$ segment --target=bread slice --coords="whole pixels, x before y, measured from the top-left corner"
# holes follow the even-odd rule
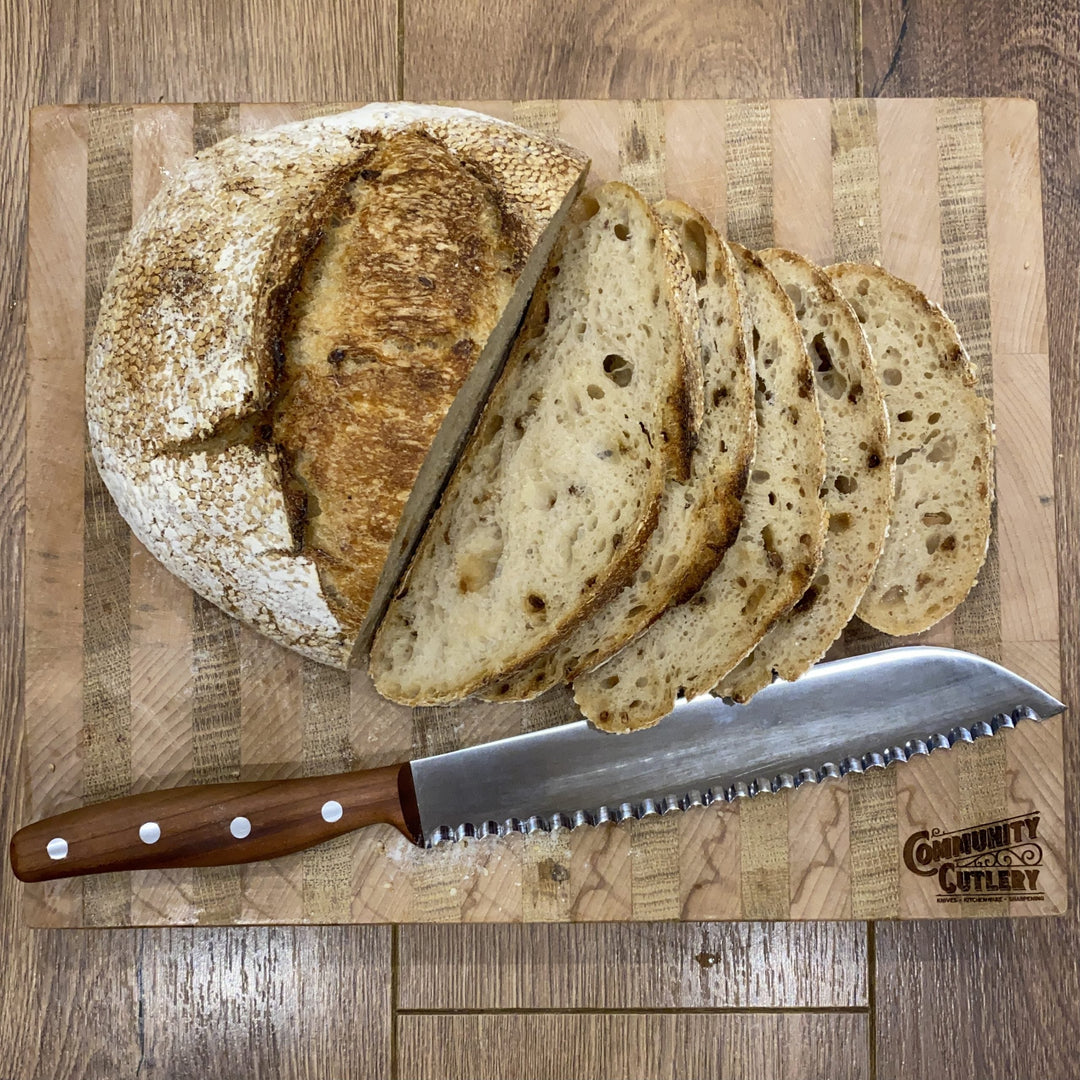
[[[953,611],[975,583],[986,554],[990,534],[993,491],[993,436],[989,404],[976,393],[976,372],[950,319],[917,288],[877,267],[846,263],[827,268],[862,324],[876,364],[890,418],[889,452],[896,460],[893,507],[888,537],[873,577],[857,611],[861,619],[887,634],[902,635],[923,631]]]
[[[862,328],[852,309],[834,287],[827,274],[797,254],[782,248],[757,252],[792,301],[815,373],[816,397],[823,421],[826,457],[825,499],[829,522],[821,563],[810,586],[791,610],[774,623],[754,649],[716,686],[715,692],[743,703],[776,677],[793,681],[824,655],[851,618],[869,582],[883,547],[891,512],[893,463],[888,454],[888,419],[873,362]]]
[[[372,642],[370,670],[379,693],[406,704],[437,703],[465,697],[503,672],[521,668],[621,590],[637,571],[657,519],[665,480],[687,472],[692,438],[690,402],[702,392],[686,386],[687,353],[676,283],[686,296],[692,286],[682,253],[665,245],[660,223],[640,194],[624,184],[611,182],[582,197],[535,297],[508,360],[402,584]]]
[[[399,104],[379,104],[221,141],[175,170],[124,242],[102,300],[86,371],[86,416],[94,459],[123,517],[150,552],[201,595],[279,642],[322,662],[344,668],[374,627],[502,362],[567,211],[581,189],[588,159],[557,141],[466,110]]]
[[[741,246],[732,245],[743,277],[755,367],[756,442],[750,477],[743,499],[744,518],[736,540],[702,588],[685,603],[671,608],[624,650],[574,682],[575,699],[586,716],[604,730],[623,731],[648,726],[670,711],[678,694],[692,696],[709,690],[756,645],[771,624],[798,600],[811,581],[820,560],[825,528],[824,504],[820,492],[825,473],[822,423],[815,399],[813,373],[791,302],[761,260]]]
[[[705,407],[686,483],[668,479],[657,523],[636,576],[618,595],[520,673],[503,678],[480,694],[489,700],[526,700],[561,682],[568,682],[610,657],[657,618],[665,608],[688,598],[701,586],[735,538],[742,516],[741,500],[749,470],[756,422],[753,401],[753,371],[743,327],[741,284],[731,251],[706,219],[684,203],[668,200],[653,207],[684,252],[693,274],[694,290],[689,317],[694,323],[695,356],[703,376]]]

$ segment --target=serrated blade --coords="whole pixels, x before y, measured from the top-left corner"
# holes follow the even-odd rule
[[[423,830],[429,844],[464,836],[564,827],[649,814],[840,775],[986,735],[1021,718],[1044,719],[1064,711],[1064,704],[1009,670],[971,653],[928,646],[910,646],[819,664],[794,683],[775,682],[744,705],[730,705],[707,695],[681,703],[655,727],[623,736],[601,733],[582,721],[412,762],[412,769]]]

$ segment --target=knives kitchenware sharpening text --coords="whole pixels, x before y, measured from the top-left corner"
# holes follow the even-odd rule
[[[794,683],[773,683],[745,705],[729,705],[708,695],[681,703],[656,727],[620,737],[598,732],[582,721],[380,769],[311,778],[206,785],[151,792],[87,806],[28,825],[13,837],[10,852],[13,869],[21,880],[38,881],[106,871],[238,864],[284,856],[369,824],[389,823],[418,843],[618,821],[823,780],[989,735],[1022,719],[1045,719],[1064,710],[1063,704],[1002,666],[958,650],[915,645],[819,664]]]

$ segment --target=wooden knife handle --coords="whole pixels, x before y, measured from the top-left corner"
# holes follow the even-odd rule
[[[227,865],[266,860],[293,853],[361,827],[378,823],[392,824],[413,841],[420,842],[421,830],[410,766],[406,763],[344,774],[277,781],[242,782],[184,787],[140,794],[87,806],[36,822],[18,831],[10,843],[10,860],[16,877],[31,882],[119,870]]]

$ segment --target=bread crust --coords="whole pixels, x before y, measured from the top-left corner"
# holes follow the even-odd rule
[[[187,163],[170,179],[128,236],[104,293],[87,364],[86,405],[92,451],[102,477],[136,536],[158,559],[202,595],[267,635],[324,663],[345,666],[364,615],[364,599],[390,551],[389,525],[362,558],[368,578],[346,605],[326,572],[327,561],[311,543],[305,478],[295,474],[296,456],[312,449],[290,437],[282,411],[283,340],[292,301],[327,224],[364,183],[363,169],[383,153],[392,167],[402,133],[427,142],[450,176],[453,163],[492,197],[498,211],[494,242],[508,249],[515,274],[588,166],[584,156],[558,142],[465,110],[401,104],[375,105],[220,142]],[[450,388],[470,358],[453,350],[462,333],[428,364],[434,386],[419,385],[404,425],[422,457],[454,396]],[[371,496],[369,515],[395,521],[420,468],[414,454]],[[463,312],[453,330],[474,329],[479,346],[492,318]],[[400,403],[387,394],[386,422],[401,416]],[[393,244],[423,241],[396,233]],[[449,188],[431,185],[433,198],[445,196]]]

